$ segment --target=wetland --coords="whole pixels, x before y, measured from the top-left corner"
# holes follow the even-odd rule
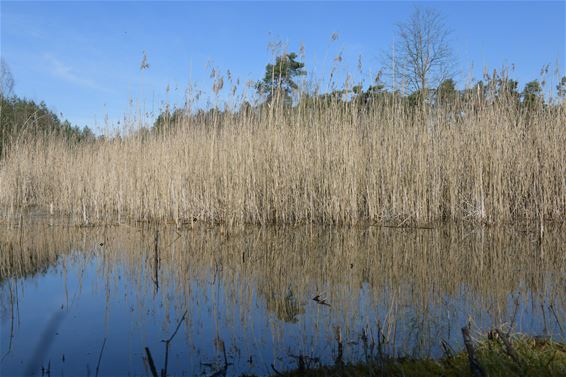
[[[566,262],[564,229],[561,225],[547,226],[542,244],[528,227],[471,227],[445,225],[429,229],[366,226],[343,228],[312,226],[266,228],[242,227],[230,231],[198,224],[192,227],[129,225],[81,227],[44,220],[0,228],[1,366],[2,375],[152,375],[150,357],[157,371],[171,375],[270,375],[301,367],[333,366],[338,362],[361,363],[379,352],[394,358],[443,358],[446,345],[457,352],[464,349],[461,328],[470,325],[473,336],[497,327],[525,335],[564,341],[566,321]]]

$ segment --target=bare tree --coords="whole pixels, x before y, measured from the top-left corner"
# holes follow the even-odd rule
[[[450,32],[447,28],[441,15],[434,9],[423,9],[416,7],[408,21],[397,25],[396,36],[392,51],[386,54],[386,64],[394,85],[418,92],[425,91],[429,88],[436,87],[443,81],[451,77],[455,61],[453,53],[449,43]]]
[[[11,96],[14,84],[14,80],[11,72],[8,65],[3,58],[0,61],[0,95],[6,97]]]

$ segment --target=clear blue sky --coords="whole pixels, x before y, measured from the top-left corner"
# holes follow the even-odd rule
[[[152,2],[9,2],[1,1],[1,55],[9,65],[15,78],[15,94],[42,101],[74,124],[96,126],[98,133],[103,129],[105,116],[113,124],[131,110],[130,99],[145,101],[147,110],[155,110],[166,100],[181,105],[189,81],[210,96],[212,81],[209,77],[212,65],[225,74],[228,68],[241,83],[259,79],[272,54],[268,48],[270,42],[283,41],[289,51],[297,51],[302,43],[305,48],[307,70],[318,77],[327,77],[337,54],[343,52],[343,61],[336,68],[340,79],[349,71],[357,77],[358,56],[362,56],[364,78],[369,79],[381,66],[383,53],[392,44],[396,22],[407,20],[415,4],[435,8],[442,13],[452,33],[452,44],[459,62],[460,86],[471,77],[479,79],[485,66],[490,70],[506,65],[516,65],[511,76],[523,83],[540,77],[541,66],[548,63],[564,75],[565,53],[565,2],[309,2],[162,3]],[[140,67],[143,51],[147,53],[149,68],[142,73]],[[331,43],[331,34],[339,33],[339,38]],[[227,81],[221,97],[230,91]],[[169,83],[171,88],[168,96],[165,90]]]

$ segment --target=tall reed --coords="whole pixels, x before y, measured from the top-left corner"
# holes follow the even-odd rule
[[[276,105],[247,108],[237,112],[212,111],[206,116],[193,114],[178,118],[159,132],[134,132],[122,137],[110,138],[87,144],[69,144],[56,138],[25,139],[11,146],[0,164],[0,206],[7,217],[30,207],[72,216],[84,223],[103,223],[130,221],[173,221],[179,224],[196,220],[232,226],[238,224],[297,224],[301,223],[352,224],[363,222],[406,224],[428,224],[440,221],[462,221],[500,223],[534,220],[564,221],[566,211],[566,106],[542,105],[528,110],[507,99],[488,101],[478,97],[450,106],[412,107],[393,95],[368,104],[357,101],[325,100],[303,101],[293,108]]]

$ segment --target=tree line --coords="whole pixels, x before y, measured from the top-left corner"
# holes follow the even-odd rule
[[[507,70],[494,71],[490,74],[484,73],[484,78],[459,91],[455,78],[456,59],[449,42],[450,32],[440,14],[434,9],[416,8],[407,21],[397,24],[395,42],[391,51],[385,55],[383,66],[371,84],[365,88],[361,83],[325,93],[309,93],[301,89],[297,80],[307,74],[304,62],[299,61],[298,54],[294,52],[282,53],[275,57],[275,62],[266,64],[264,76],[255,83],[255,90],[261,100],[255,107],[246,102],[241,105],[239,112],[246,111],[276,104],[286,107],[320,105],[342,103],[352,103],[369,106],[382,102],[397,100],[415,110],[433,106],[453,107],[483,101],[505,100],[508,106],[528,111],[550,103],[544,99],[544,81],[534,80],[527,82],[521,91],[518,81],[511,79]],[[154,129],[161,130],[175,124],[191,115],[190,109],[166,109],[156,118]],[[563,102],[566,98],[566,75],[560,81],[556,87],[557,96]],[[214,108],[207,111],[199,110],[196,115],[212,118],[221,110]],[[387,76],[389,84],[385,83],[384,76]],[[548,66],[542,70],[548,72]],[[218,87],[214,87],[217,94]]]
[[[0,62],[0,157],[4,156],[7,146],[12,145],[19,141],[23,141],[27,137],[40,137],[54,136],[63,138],[68,141],[77,142],[92,141],[96,139],[94,133],[87,127],[81,128],[73,125],[67,120],[63,120],[47,107],[44,101],[38,102],[17,96],[13,92],[14,80],[10,70],[3,58]]]
[[[254,88],[260,100],[254,105],[244,100],[237,112],[253,111],[266,106],[280,105],[284,107],[322,105],[341,103],[353,103],[363,106],[372,106],[381,102],[396,100],[415,110],[433,106],[454,107],[458,104],[468,104],[479,99],[487,101],[504,98],[511,106],[528,110],[547,105],[544,96],[544,82],[535,80],[526,83],[523,89],[519,90],[518,82],[510,78],[507,71],[494,71],[465,89],[459,90],[454,79],[455,56],[450,45],[450,32],[437,10],[416,8],[407,21],[397,24],[395,42],[391,51],[384,56],[383,66],[368,87],[358,84],[323,93],[314,93],[302,90],[297,80],[307,75],[304,62],[299,61],[299,55],[294,52],[278,53],[273,62],[266,65],[263,77],[255,83]],[[42,102],[38,103],[13,94],[14,80],[6,63],[2,59],[0,67],[0,157],[7,146],[24,135],[57,135],[76,142],[95,140],[94,134],[88,127],[80,128],[61,119]],[[227,112],[219,109],[199,110],[195,114],[186,108],[171,109],[167,106],[157,117],[153,125],[154,130],[161,131],[191,116],[204,117],[213,121],[219,113]],[[557,95],[563,102],[566,97],[566,76],[561,79],[556,88]],[[216,94],[223,88],[222,77],[216,81],[213,89]],[[148,68],[147,63],[142,63],[142,69]]]

